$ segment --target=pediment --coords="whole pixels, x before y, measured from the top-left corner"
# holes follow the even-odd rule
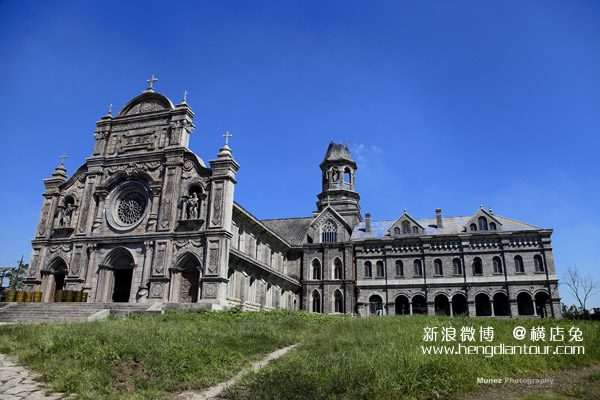
[[[327,206],[313,221],[311,224],[311,228],[317,228],[328,221],[331,220],[335,221],[339,225],[343,226],[347,232],[351,232],[352,229],[341,215],[335,210],[329,206]]]
[[[491,214],[480,207],[480,208],[469,221],[465,224],[463,228],[468,232],[473,231],[470,226],[474,223],[477,228],[475,231],[480,231],[479,224],[479,218],[482,217],[486,218],[486,222],[488,229],[494,231],[501,230],[502,223],[496,218]],[[489,224],[493,222],[496,225],[496,229],[492,229]]]
[[[152,92],[148,92],[140,95],[128,102],[118,113],[117,117],[151,113],[158,111],[170,110],[174,109],[174,106],[170,100],[161,94]]]
[[[424,234],[424,227],[418,222],[408,214],[405,212],[401,217],[396,220],[388,230],[386,234],[390,236],[407,235]],[[409,233],[406,233],[403,229],[403,224],[405,221],[408,223]],[[417,232],[414,231],[415,227],[419,231]],[[396,227],[398,230],[397,232]]]

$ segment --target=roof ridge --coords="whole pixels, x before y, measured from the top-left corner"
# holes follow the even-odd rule
[[[299,217],[281,218],[276,218],[260,219],[260,221],[278,221],[283,220],[302,219],[312,219],[315,217],[310,217]]]
[[[523,224],[527,225],[540,229],[545,229],[539,226],[528,223],[514,219],[508,217],[500,216],[502,215],[493,214],[494,216],[506,219],[507,220]]]

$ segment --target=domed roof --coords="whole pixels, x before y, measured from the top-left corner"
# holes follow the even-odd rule
[[[350,152],[347,146],[342,144],[337,144],[332,141],[329,146],[322,164],[329,162],[343,162],[352,164],[356,165],[355,161],[351,158]]]
[[[171,110],[175,108],[172,102],[165,96],[150,90],[146,90],[141,94],[128,102],[118,113],[116,117],[127,116],[157,112],[155,111]]]

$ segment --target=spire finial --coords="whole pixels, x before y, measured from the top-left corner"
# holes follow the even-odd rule
[[[65,154],[67,153],[63,153],[63,155],[58,158],[61,158],[61,164],[59,165],[63,166],[64,164],[64,159],[69,157]]]
[[[406,205],[404,208],[404,214],[406,214],[407,210],[406,209]]]
[[[112,103],[111,103],[108,108],[109,108],[108,115],[112,115],[112,109],[113,107]]]
[[[489,204],[489,213],[492,214],[493,214],[491,205],[491,201]]]
[[[154,91],[153,88],[153,83],[157,81],[158,79],[153,76],[155,75],[152,75],[152,78],[146,81],[150,83],[150,86],[146,89],[150,91]]]
[[[190,94],[186,91],[188,90],[184,91],[183,98],[183,103],[186,103],[187,95]]]
[[[480,200],[480,209],[482,209],[482,203]]]
[[[230,134],[229,133],[229,132],[226,132],[226,134],[221,136],[223,137],[227,140],[226,141],[225,145],[228,146],[228,138],[233,136]]]

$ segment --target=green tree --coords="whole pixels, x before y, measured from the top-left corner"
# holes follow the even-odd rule
[[[5,275],[9,278],[8,288],[12,290],[23,290],[24,286],[24,281],[28,267],[28,264],[21,264],[21,266],[14,269],[10,272]]]

